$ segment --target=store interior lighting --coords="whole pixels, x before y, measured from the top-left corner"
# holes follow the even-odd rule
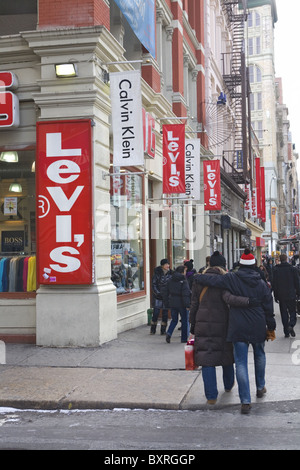
[[[5,152],[1,152],[0,159],[0,161],[10,163],[17,163],[18,161],[18,153],[15,151],[3,151]]]
[[[67,63],[63,64],[55,64],[55,72],[57,77],[60,78],[73,77],[77,76],[77,71],[76,67],[74,63]]]
[[[15,183],[11,183],[9,187],[9,191],[11,192],[20,193],[22,192],[22,187],[20,183],[14,182]]]

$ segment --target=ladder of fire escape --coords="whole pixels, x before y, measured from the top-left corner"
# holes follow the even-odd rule
[[[231,59],[227,68],[224,72],[223,79],[231,97],[235,116],[234,150],[233,163],[235,169],[239,169],[237,158],[237,155],[242,153],[243,149],[243,125],[242,102],[242,54],[244,46],[244,28],[245,16],[243,12],[238,13],[239,0],[222,0],[223,11],[226,17],[231,30],[232,38],[232,44]]]

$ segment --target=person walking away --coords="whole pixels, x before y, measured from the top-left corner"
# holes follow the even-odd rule
[[[198,366],[202,366],[202,376],[204,384],[204,389],[208,404],[216,404],[218,393],[216,371],[216,366],[222,366],[223,370],[223,381],[225,390],[230,391],[234,384],[233,349],[232,344],[226,341],[229,310],[228,305],[248,307],[249,300],[248,297],[235,297],[228,291],[224,291],[213,287],[205,288],[195,281],[193,286],[192,293],[190,313],[190,331],[195,337],[195,361]],[[221,277],[226,274],[226,259],[217,251],[212,254],[210,261],[210,267],[205,270],[201,275],[203,277],[210,275],[214,277]]]
[[[300,287],[299,276],[296,268],[290,265],[287,261],[287,256],[284,254],[280,254],[280,264],[274,267],[273,272],[273,284],[274,298],[276,303],[279,303],[281,318],[285,337],[296,337],[294,329],[297,321],[297,312],[296,297],[300,295]]]
[[[241,405],[241,414],[249,414],[251,407],[251,400],[248,370],[248,353],[249,343],[252,347],[254,356],[256,391],[256,396],[261,399],[266,392],[265,381],[265,374],[266,360],[264,348],[266,339],[275,339],[276,322],[274,316],[273,301],[271,290],[261,278],[259,273],[255,270],[255,259],[250,250],[246,249],[240,259],[240,267],[238,271],[234,273],[228,273],[223,276],[205,275],[197,275],[194,280],[194,286],[198,283],[203,286],[217,287],[223,289],[228,289],[232,294],[240,296],[248,296],[250,300],[249,308],[239,307],[230,307],[229,316],[227,340],[233,343],[234,356],[236,368],[236,374]]]
[[[170,343],[172,334],[178,322],[178,317],[180,313],[182,326],[181,327],[181,342],[186,344],[188,336],[188,308],[190,307],[191,293],[188,282],[186,278],[186,266],[177,266],[175,271],[163,290],[163,297],[164,305],[171,308],[171,321],[168,329],[166,333],[166,339],[167,343]]]
[[[161,328],[160,332],[162,336],[165,334],[168,320],[168,310],[163,304],[162,290],[168,281],[171,277],[172,273],[168,259],[162,259],[159,266],[154,269],[154,274],[152,280],[153,306],[153,311],[150,330],[150,334],[155,334],[156,332],[157,322],[160,311],[162,310],[162,317]]]

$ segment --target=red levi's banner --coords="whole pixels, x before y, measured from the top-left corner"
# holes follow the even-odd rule
[[[204,193],[204,198],[205,210],[221,210],[221,191],[220,168],[220,160],[211,160],[209,161],[203,161],[203,171]]]
[[[92,147],[91,120],[71,120],[69,121],[46,121],[37,123],[37,154],[36,159],[37,191],[37,277],[40,284],[56,285],[91,284],[93,280],[92,232],[93,228],[92,193]]]
[[[260,218],[261,220],[262,214],[261,195],[261,177],[260,162],[260,158],[255,158],[255,163],[256,183],[256,188],[257,194],[256,192],[257,202],[257,218]]]
[[[186,193],[185,182],[185,124],[177,124],[175,125],[164,125],[163,128],[163,193],[167,194],[176,193]]]
[[[260,174],[261,192],[261,218],[262,222],[266,222],[266,209],[265,190],[265,169],[264,167],[260,167],[261,175]]]

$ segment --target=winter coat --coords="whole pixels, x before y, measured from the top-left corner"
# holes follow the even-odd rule
[[[296,295],[300,296],[300,289],[299,276],[297,270],[287,262],[284,262],[274,267],[273,272],[273,287],[275,300],[279,300],[295,299]]]
[[[190,289],[191,290],[192,290],[192,286],[195,273],[196,275],[196,270],[194,269],[190,270],[192,271],[188,271],[186,272],[186,276]]]
[[[198,283],[203,286],[206,285],[229,290],[233,295],[246,296],[257,301],[259,306],[253,307],[231,307],[229,313],[229,322],[227,340],[233,342],[261,343],[265,341],[266,337],[266,329],[273,331],[276,327],[276,323],[274,317],[273,300],[271,290],[261,278],[259,273],[250,267],[241,266],[239,270],[235,273],[229,273],[223,276],[199,275],[195,277],[194,284]]]
[[[200,295],[204,287],[195,281],[193,285],[190,313],[191,333],[195,335],[195,361],[198,366],[224,366],[234,364],[232,343],[226,341],[228,326],[229,305],[248,306],[248,297],[235,297],[230,292],[211,287],[206,290],[200,304]],[[218,267],[211,267],[206,270],[204,274],[195,276],[195,280],[199,277],[222,278],[225,271]]]
[[[180,310],[190,307],[191,293],[188,282],[184,274],[179,273],[175,272],[163,288],[162,290],[163,300],[165,307]]]
[[[154,274],[152,280],[153,307],[162,308],[164,307],[162,298],[163,299],[161,291],[167,283],[171,277],[173,272],[170,270],[166,272],[165,272],[161,266],[159,266],[154,269]]]

